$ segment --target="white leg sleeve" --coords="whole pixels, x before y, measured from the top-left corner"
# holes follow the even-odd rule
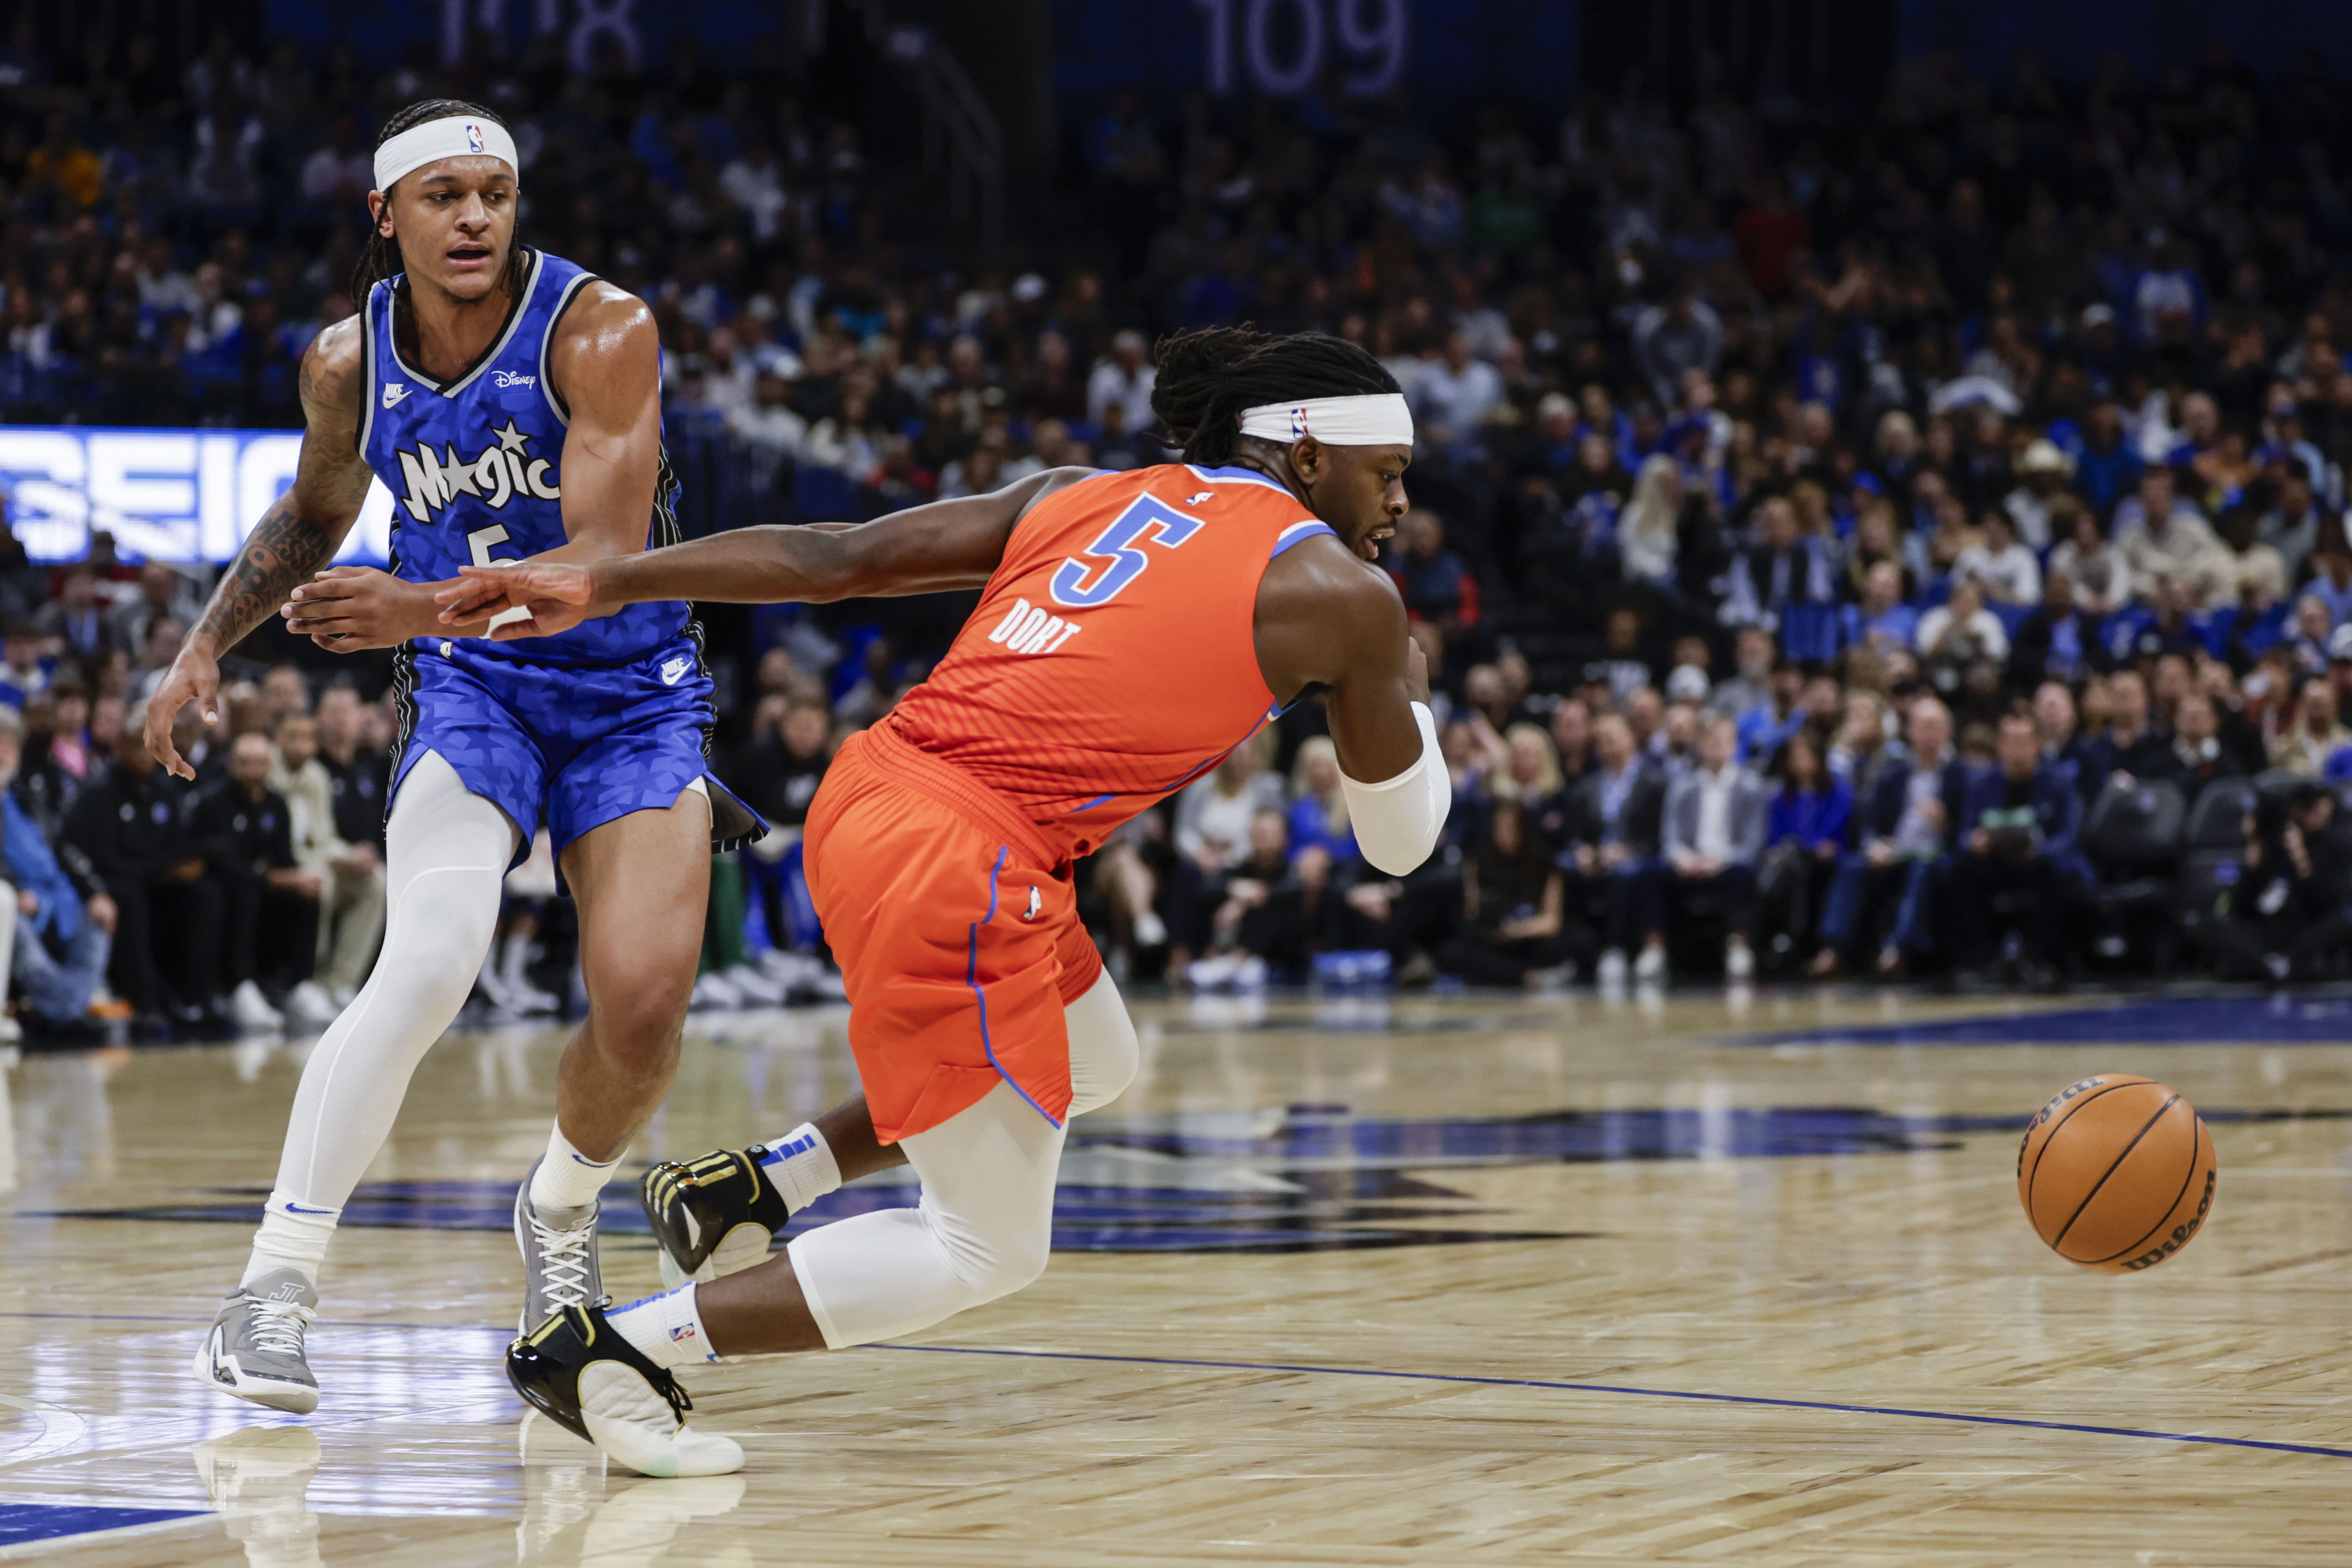
[[[960,1311],[1014,1292],[1034,1280],[1045,1268],[1050,1245],[1055,1184],[1065,1132],[1034,1110],[1011,1085],[1000,1082],[984,1099],[936,1127],[900,1142],[922,1184],[919,1206],[863,1215],[819,1227],[789,1242],[786,1253],[828,1348],[837,1349],[914,1333]]]
[[[277,1193],[319,1208],[340,1208],[385,1142],[415,1066],[454,1019],[470,992],[498,919],[504,875],[516,842],[515,829],[500,808],[467,791],[446,761],[428,751],[402,781],[387,827],[388,918],[382,954],[366,985],[321,1037],[304,1067],[277,1182]]]
[[[1139,1062],[1139,1044],[1133,1023],[1110,976],[1106,971],[1089,990],[1066,1008],[1070,1050],[1070,1067],[1074,1097],[1069,1114],[1074,1117],[1094,1110],[1116,1099],[1133,1080]]]

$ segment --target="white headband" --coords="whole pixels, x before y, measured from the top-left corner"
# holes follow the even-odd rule
[[[1240,434],[1287,445],[1310,436],[1324,444],[1345,446],[1411,445],[1414,437],[1413,424],[1405,397],[1401,393],[1312,398],[1290,404],[1259,405],[1243,410],[1240,418]]]
[[[375,150],[373,156],[374,189],[387,192],[397,179],[426,164],[455,156],[485,155],[499,158],[519,173],[519,163],[514,142],[508,131],[492,121],[450,117],[425,121],[396,134]]]

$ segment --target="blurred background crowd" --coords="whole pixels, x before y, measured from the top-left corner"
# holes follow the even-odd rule
[[[525,163],[522,236],[639,292],[662,323],[667,426],[693,530],[849,517],[989,489],[1043,466],[1154,463],[1151,342],[1170,329],[1238,321],[1354,338],[1391,367],[1417,413],[1412,510],[1387,560],[1428,658],[1458,797],[1444,849],[1411,878],[1383,878],[1356,856],[1318,708],[1305,703],[1080,868],[1084,908],[1121,976],[1192,985],[1651,983],[1675,977],[1937,976],[2034,984],[2195,964],[2249,980],[2330,973],[2352,956],[2352,836],[2336,794],[2352,779],[2352,552],[2344,525],[2352,434],[2352,160],[2340,99],[2315,63],[2266,81],[2215,47],[2198,62],[2062,80],[2030,55],[1992,80],[1946,57],[1903,62],[1866,112],[1743,89],[1702,49],[1671,95],[1626,79],[1550,109],[1423,114],[1408,94],[1116,98],[1070,124],[1031,226],[995,258],[952,247],[838,90],[761,44],[721,64],[684,43],[641,67],[488,47],[369,75],[350,48],[169,47],[139,29],[43,30],[27,9],[0,51],[0,405],[8,423],[293,426],[299,356],[320,328],[348,314],[375,124],[409,99],[445,92],[489,104],[514,126]],[[209,584],[202,566],[119,561],[101,534],[86,563],[0,563],[0,736],[20,1013],[85,1028],[89,1004],[165,1028],[310,1020],[363,978],[380,914],[385,667],[260,634],[216,731],[182,719],[199,784],[160,779],[121,738]],[[761,1004],[830,988],[792,839],[832,748],[924,675],[971,601],[714,611],[721,774],[781,829],[719,877],[702,1005]],[[523,868],[483,996],[515,1011],[565,1004],[567,907],[541,863]]]

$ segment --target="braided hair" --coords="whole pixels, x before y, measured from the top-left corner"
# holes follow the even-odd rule
[[[404,107],[384,121],[374,144],[379,149],[394,137],[418,125],[442,118],[460,117],[489,122],[507,130],[506,121],[493,110],[467,100],[438,99],[419,100]],[[386,237],[373,225],[352,279],[351,298],[355,305],[364,307],[370,290],[376,282],[405,270],[396,237]],[[521,249],[519,244],[510,248],[503,281],[511,289]]]
[[[1174,437],[1184,461],[1206,468],[1230,461],[1242,411],[1252,406],[1323,397],[1399,393],[1396,380],[1363,346],[1317,331],[1271,335],[1244,325],[1185,331],[1160,341],[1151,405]]]

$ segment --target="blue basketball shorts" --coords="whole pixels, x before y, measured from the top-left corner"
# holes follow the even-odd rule
[[[402,737],[391,795],[425,752],[436,752],[454,768],[468,791],[499,805],[521,832],[515,863],[527,857],[531,837],[543,822],[558,857],[580,836],[635,811],[667,808],[709,767],[704,745],[715,715],[698,643],[682,637],[641,658],[619,665],[573,668],[522,662],[488,654],[473,639],[421,640],[400,649],[394,689]]]

